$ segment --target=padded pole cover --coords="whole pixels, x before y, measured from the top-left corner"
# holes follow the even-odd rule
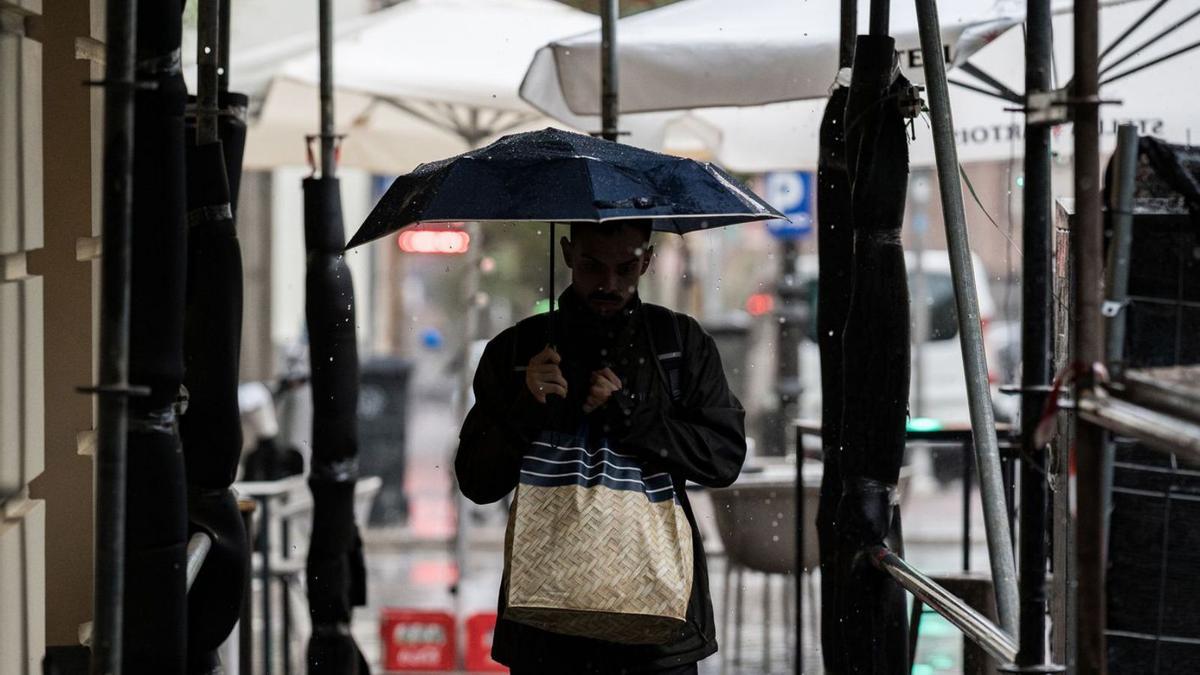
[[[152,673],[156,675],[183,673],[186,654],[186,495],[183,464],[174,408],[183,375],[183,326],[185,255],[184,83],[180,69],[181,2],[138,2],[137,33],[137,78],[155,85],[153,89],[138,89],[135,95],[133,202],[131,256],[130,382],[150,388],[150,396],[131,398],[129,411],[125,586],[122,666],[124,674]]]
[[[842,493],[840,468],[843,370],[842,341],[851,294],[853,254],[853,223],[850,211],[850,187],[845,158],[845,111],[848,89],[838,86],[828,100],[820,131],[820,154],[818,168],[818,275],[817,322],[820,357],[822,396],[821,424],[824,465],[817,519],[821,575],[821,624],[822,654],[826,672],[842,673],[841,632],[834,599],[838,593],[837,539],[835,516]]]
[[[309,335],[313,410],[312,457],[309,485],[313,495],[313,524],[307,562],[307,585],[313,629],[307,652],[310,674],[366,674],[365,663],[350,633],[351,607],[365,604],[365,578],[361,544],[353,512],[354,488],[357,478],[357,404],[359,375],[353,285],[342,252],[345,243],[338,179],[323,177],[304,180],[305,234],[308,264],[306,283],[306,315]]]
[[[902,550],[898,510],[893,503],[893,492],[904,456],[910,372],[909,297],[901,236],[908,177],[908,152],[905,122],[897,101],[909,83],[899,74],[893,38],[884,36],[859,36],[846,106],[846,161],[854,235],[852,290],[843,338],[843,404],[841,424],[839,468],[843,487],[835,519],[839,543],[837,608],[844,673],[905,673],[908,668],[907,627],[904,592],[889,576],[873,568],[860,552],[867,546],[884,543],[891,533],[894,550]]]
[[[187,312],[185,323],[185,382],[189,395],[188,407],[180,422],[188,485],[189,536],[198,530],[208,533],[214,542],[188,596],[188,673],[207,674],[220,665],[217,650],[238,620],[246,581],[247,538],[234,495],[228,489],[235,477],[240,457],[242,438],[237,396],[242,316],[242,265],[226,176],[226,161],[221,142],[195,146],[194,119],[189,119],[187,151],[188,169],[188,247]]]

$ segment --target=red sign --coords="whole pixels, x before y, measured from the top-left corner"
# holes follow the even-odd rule
[[[491,657],[492,640],[497,618],[496,612],[474,614],[466,619],[467,636],[465,660],[466,671],[475,672],[508,672],[505,666],[494,661]]]
[[[390,671],[452,671],[455,667],[456,650],[455,639],[455,618],[450,613],[383,608],[381,612],[380,625],[384,669]]]
[[[470,236],[467,231],[456,229],[434,229],[427,227],[404,229],[397,237],[397,244],[401,251],[412,253],[422,253],[451,255],[464,254],[470,247]]]

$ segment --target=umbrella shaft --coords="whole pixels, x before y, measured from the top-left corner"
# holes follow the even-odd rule
[[[549,253],[549,278],[547,288],[549,302],[548,343],[551,347],[555,347],[554,328],[555,290],[554,282],[555,278],[555,253],[556,223],[550,222]]]
[[[334,122],[332,56],[332,24],[333,20],[331,0],[319,0],[319,59],[320,77],[319,81],[320,97],[320,161],[322,177],[332,177],[334,173]]]
[[[601,75],[602,103],[602,135],[605,140],[616,141],[618,137],[618,75],[616,33],[616,25],[618,17],[618,0],[604,0],[602,7]]]

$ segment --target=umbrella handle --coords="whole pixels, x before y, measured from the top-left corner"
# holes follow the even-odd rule
[[[554,328],[555,296],[554,279],[555,281],[555,253],[556,223],[551,220],[549,232],[549,254],[550,258],[549,275],[548,285],[547,283],[549,306],[548,329],[548,343],[551,348],[556,348]]]

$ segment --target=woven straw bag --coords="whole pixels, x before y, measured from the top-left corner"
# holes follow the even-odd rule
[[[505,545],[508,598],[504,618],[554,632],[628,644],[661,644],[677,638],[684,623],[693,580],[692,532],[669,474],[644,471],[640,459],[606,447],[586,448],[585,436],[544,433],[523,458],[519,485],[509,519]]]

